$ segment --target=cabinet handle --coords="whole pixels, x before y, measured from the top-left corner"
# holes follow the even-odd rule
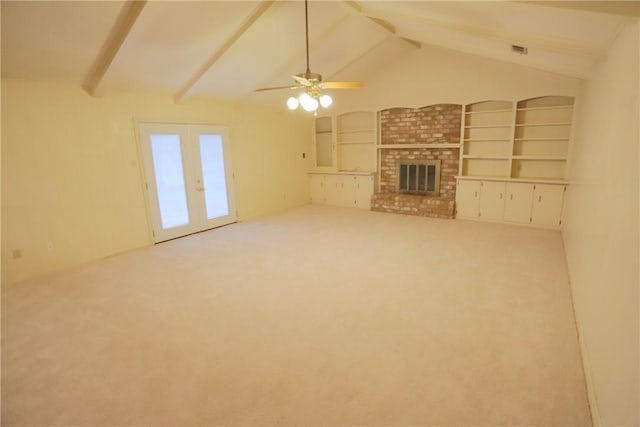
[[[513,200],[513,193],[511,193],[510,198],[510,200]]]
[[[540,194],[538,201],[541,202],[541,196]]]
[[[474,197],[478,197],[478,194],[476,190]]]
[[[500,193],[500,198],[502,201],[503,197],[503,193]]]

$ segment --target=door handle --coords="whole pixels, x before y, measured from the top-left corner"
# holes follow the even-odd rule
[[[197,191],[201,192],[205,190],[205,188],[203,187],[197,187],[196,190]]]

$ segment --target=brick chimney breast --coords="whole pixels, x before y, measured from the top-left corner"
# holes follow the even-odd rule
[[[455,176],[458,172],[459,158],[459,148],[442,147],[438,149],[438,144],[459,144],[461,136],[461,125],[463,106],[458,104],[439,104],[418,108],[391,108],[380,112],[380,136],[381,144],[415,144],[415,148],[390,148],[381,150],[381,165],[379,173],[380,191],[372,197],[372,210],[376,211],[400,213],[441,218],[453,218],[455,210],[455,195],[456,183]],[[433,160],[440,160],[439,196],[433,196],[397,193],[398,183],[398,164],[408,160],[417,162]]]

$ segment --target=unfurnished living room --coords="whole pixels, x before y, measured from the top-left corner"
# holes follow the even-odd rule
[[[1,1],[1,423],[7,426],[427,425],[450,426],[640,426],[640,211],[640,3],[633,1],[389,1],[385,0],[121,1]]]

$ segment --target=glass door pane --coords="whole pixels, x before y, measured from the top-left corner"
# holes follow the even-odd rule
[[[185,185],[181,147],[179,135],[151,134],[150,139],[153,162],[162,228],[167,229],[189,224],[190,220]]]
[[[221,135],[209,134],[201,134],[199,138],[203,185],[202,191],[204,191],[207,219],[211,219],[228,215],[229,211],[227,192],[227,185],[225,175],[225,170],[223,146],[223,140]]]

